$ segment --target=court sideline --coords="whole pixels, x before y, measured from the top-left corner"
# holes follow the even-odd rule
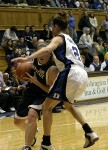
[[[81,126],[75,119],[71,117],[70,113],[63,109],[61,113],[53,114],[53,120],[54,120],[52,128],[52,142],[56,149],[57,150],[85,150],[81,147],[83,147],[84,141],[84,133]],[[85,104],[83,105],[76,105],[86,119],[87,121],[94,130],[99,135],[100,139],[95,145],[87,149],[90,150],[108,150],[108,102],[106,101],[105,101],[101,103],[100,102],[94,103],[92,103],[92,105]],[[24,132],[20,130],[13,124],[13,114],[9,114],[11,115],[10,117],[8,113],[8,117],[0,117],[0,150],[21,150],[22,147],[24,143]],[[38,125],[39,131],[37,142],[37,144],[31,149],[34,150],[39,150],[40,142],[41,144],[41,139],[43,132],[42,125],[42,121],[39,121]]]

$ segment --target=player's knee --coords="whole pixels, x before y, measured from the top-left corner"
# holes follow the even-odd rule
[[[30,113],[28,115],[28,119],[27,119],[29,124],[30,123],[36,122],[37,117],[38,119],[38,113],[37,115]]]
[[[42,109],[44,113],[47,112],[52,112],[53,107],[48,107],[44,105]]]

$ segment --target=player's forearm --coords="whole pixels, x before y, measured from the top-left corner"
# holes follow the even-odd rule
[[[49,92],[49,87],[44,85],[40,83],[40,85],[38,85],[39,87],[47,93]]]
[[[35,52],[31,55],[27,57],[26,57],[28,61],[32,59],[34,59],[42,56],[47,55],[50,53],[46,48],[42,48],[41,50]]]
[[[34,81],[34,85],[35,84],[39,87],[44,91],[48,93],[49,91],[49,86],[45,85],[44,85],[38,81]]]

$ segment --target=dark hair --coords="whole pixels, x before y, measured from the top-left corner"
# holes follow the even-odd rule
[[[10,31],[12,31],[16,32],[17,30],[18,29],[14,26],[11,26],[10,29]]]
[[[44,29],[46,25],[48,26],[48,24],[43,24],[45,25],[43,25]]]
[[[30,26],[29,26],[25,26],[24,29],[26,29],[28,27],[30,28]]]
[[[31,25],[30,27],[30,31],[33,27],[37,27],[35,25]]]
[[[6,42],[6,46],[10,45],[8,44],[10,40],[12,42],[11,46],[13,46],[13,41],[10,39],[9,38]]]
[[[19,38],[24,38],[24,35],[18,35],[20,36],[17,38],[21,39]]]
[[[53,25],[57,25],[56,24],[62,29],[60,30],[66,30],[68,25],[68,14],[66,12],[62,11],[63,12],[59,12],[58,14],[54,16],[53,21]]]

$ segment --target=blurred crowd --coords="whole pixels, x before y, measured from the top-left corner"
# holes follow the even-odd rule
[[[33,6],[40,5],[48,7],[58,7],[73,8],[82,8],[95,9],[104,10],[108,10],[108,0],[0,0],[0,4],[5,4],[16,5],[20,5]]]
[[[34,25],[30,26],[25,26],[24,30],[18,37],[17,34],[17,29],[15,26],[11,26],[10,28],[5,31],[2,39],[1,46],[2,46],[6,56],[6,58],[8,65],[7,69],[3,72],[0,71],[0,113],[10,112],[15,111],[23,95],[27,85],[27,82],[23,82],[18,79],[16,75],[16,64],[11,62],[11,59],[21,56],[27,56],[34,52],[36,50],[37,46],[37,42],[45,42],[43,41],[49,42],[49,40],[53,37],[52,32],[49,28],[48,24],[44,24],[43,27],[43,32],[42,30],[40,35],[36,30],[36,28]]]
[[[26,89],[27,83],[28,82],[23,82],[18,79],[16,75],[16,64],[11,62],[11,59],[21,56],[22,57],[28,56],[35,51],[36,51],[37,47],[37,43],[45,41],[49,43],[52,38],[53,38],[52,27],[52,23],[53,15],[50,21],[50,22],[43,25],[43,30],[39,33],[36,29],[36,25],[26,26],[25,27],[23,31],[22,30],[19,36],[17,33],[17,28],[14,26],[12,26],[4,32],[2,39],[1,45],[5,53],[8,65],[7,69],[3,72],[0,71],[0,113],[3,113],[11,111],[15,111],[19,102],[20,101],[25,89]],[[67,30],[67,34],[69,34],[77,45],[80,51],[81,56],[84,67],[87,72],[91,72],[98,71],[108,70],[108,17],[107,13],[105,17],[102,21],[101,25],[98,24],[98,21],[93,12],[89,14],[87,11],[83,11],[82,15],[78,23],[78,26],[82,35],[79,38],[76,29],[76,23],[74,15],[74,11],[69,11],[68,14],[68,22],[69,22]],[[105,36],[103,37],[101,36],[100,31],[102,28]]]

